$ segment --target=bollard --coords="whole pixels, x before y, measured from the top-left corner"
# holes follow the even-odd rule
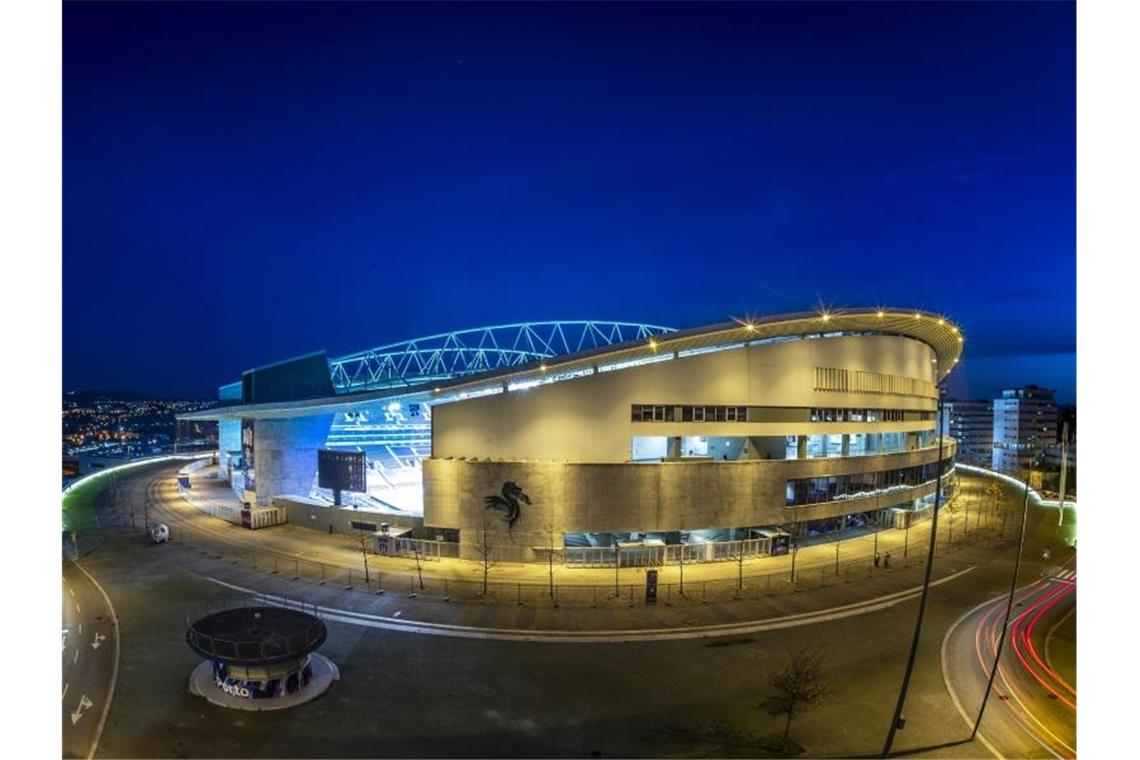
[[[318,585],[325,585],[326,580],[325,575],[325,566],[320,562],[321,574],[321,579]]]
[[[409,576],[409,589],[408,598],[415,598],[417,595],[415,591],[414,578],[411,576]]]
[[[299,560],[295,560],[295,569],[293,577],[293,580],[299,580],[300,576],[299,569]]]
[[[517,588],[517,605],[522,607],[521,592],[521,583],[516,584]]]
[[[382,584],[382,573],[378,571],[376,575],[377,577],[377,589],[376,594],[381,595],[385,593]]]
[[[274,575],[278,574],[278,557],[274,554],[273,569],[270,574],[274,574]]]
[[[448,588],[448,583],[446,577],[443,580],[443,601],[449,601],[450,599]]]
[[[352,569],[349,569],[348,574],[348,579],[347,584],[344,588],[347,590],[351,590],[353,588],[352,573]]]

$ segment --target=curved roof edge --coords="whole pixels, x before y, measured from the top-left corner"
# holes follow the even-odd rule
[[[181,415],[178,419],[208,419],[254,417],[283,417],[335,412],[388,397],[404,397],[437,403],[457,400],[506,386],[507,382],[542,382],[551,380],[552,376],[592,368],[600,362],[615,363],[734,343],[749,343],[773,338],[851,333],[871,333],[911,338],[927,344],[935,352],[936,374],[939,383],[956,366],[964,347],[964,336],[958,326],[943,315],[919,310],[882,307],[826,310],[752,317],[656,335],[649,338],[544,359],[482,373],[404,387],[342,394],[325,399],[217,408]]]

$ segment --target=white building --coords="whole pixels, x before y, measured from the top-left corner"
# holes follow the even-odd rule
[[[992,466],[994,470],[1013,474],[1028,469],[1037,455],[1048,445],[1057,442],[1057,408],[1053,391],[1032,385],[1020,388],[1002,390],[1002,397],[993,401],[993,451]]]

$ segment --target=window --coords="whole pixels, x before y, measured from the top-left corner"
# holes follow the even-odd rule
[[[868,472],[845,475],[788,480],[786,484],[786,506],[796,506],[866,496],[891,489],[916,487],[936,480],[940,471],[944,478],[953,467],[953,460],[948,458],[942,461],[940,468],[938,462],[877,472]]]

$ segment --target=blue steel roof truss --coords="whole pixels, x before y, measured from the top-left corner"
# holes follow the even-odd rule
[[[635,340],[674,331],[666,327],[634,323],[591,321],[549,321],[485,327],[436,335],[378,347],[330,360],[330,374],[337,393],[405,386],[472,375]]]

